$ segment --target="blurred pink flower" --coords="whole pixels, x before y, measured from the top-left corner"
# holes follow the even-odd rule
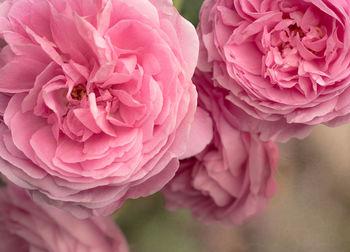
[[[82,220],[77,219],[68,213],[54,207],[45,204],[41,205],[37,204],[32,201],[24,190],[13,185],[9,185],[5,188],[0,189],[0,235],[1,239],[0,246],[0,251],[15,252],[39,251],[58,252],[129,252],[127,243],[122,233],[111,218],[107,217],[94,217],[90,219]]]
[[[306,137],[316,125],[322,123],[333,126],[348,122],[350,117],[350,2],[343,0],[287,0],[255,1],[241,0],[234,1],[220,0],[206,0],[202,5],[198,30],[201,44],[198,68],[204,72],[212,72],[214,83],[230,91],[227,97],[231,102],[242,109],[250,116],[259,120],[261,124],[255,127],[261,134],[261,138],[282,141],[286,141],[291,137]]]
[[[221,88],[213,88],[209,82],[202,76],[195,74],[193,82],[197,84],[199,95],[199,106],[209,112],[214,122],[214,137],[212,143],[202,152],[194,157],[182,161],[180,168],[173,179],[167,184],[163,191],[166,199],[166,207],[170,210],[187,207],[191,209],[195,218],[206,223],[217,221],[224,223],[240,224],[245,220],[260,213],[266,206],[270,197],[275,193],[276,187],[273,176],[276,169],[278,158],[278,149],[275,143],[261,141],[256,134],[238,130],[240,125],[239,114],[233,114],[235,106],[229,102],[225,104],[225,91]]]
[[[195,113],[197,94],[191,79],[197,61],[198,39],[194,27],[180,15],[169,0],[6,0],[0,4],[0,36],[7,44],[0,52],[0,112],[4,119],[0,127],[0,172],[17,185],[27,189],[34,198],[43,200],[68,210],[81,219],[90,215],[106,215],[118,208],[126,199],[147,196],[161,189],[174,175],[179,166],[178,157],[186,154],[189,131]],[[190,151],[201,151],[208,140],[197,139]]]

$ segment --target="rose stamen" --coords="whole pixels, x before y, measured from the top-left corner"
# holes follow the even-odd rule
[[[80,85],[75,86],[72,91],[71,94],[72,99],[76,100],[80,100],[79,101],[83,99],[83,97],[85,97],[87,93],[86,90],[85,86],[82,85],[82,84],[78,84]]]
[[[281,54],[287,45],[288,43],[288,42],[283,42],[279,44],[278,49]]]
[[[298,26],[296,25],[298,24],[294,24],[287,27],[292,31],[294,36],[298,33],[300,38],[303,38],[305,35],[304,31]]]
[[[323,38],[323,32],[319,27],[315,27],[315,29],[321,38],[322,36]]]

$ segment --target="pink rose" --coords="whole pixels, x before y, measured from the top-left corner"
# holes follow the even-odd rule
[[[111,218],[107,217],[94,217],[90,219],[82,220],[77,219],[68,213],[51,206],[35,204],[29,197],[25,191],[13,185],[9,185],[5,188],[0,189],[0,235],[1,239],[0,246],[0,251],[15,252],[28,252],[26,251],[48,252],[129,252],[127,243],[121,231],[117,227]]]
[[[204,151],[192,158],[187,159],[182,162],[179,170],[176,175],[167,185],[163,191],[166,199],[166,207],[171,210],[187,207],[191,209],[195,218],[206,223],[214,221],[219,221],[226,223],[240,224],[245,220],[260,213],[266,206],[269,198],[275,193],[276,188],[273,176],[276,168],[278,157],[278,147],[272,142],[262,142],[257,135],[239,130],[240,121],[225,104],[224,90],[211,88],[209,83],[201,76],[194,76],[194,82],[198,85],[199,99],[199,106],[208,110],[214,120],[214,137],[212,142]],[[234,107],[232,103],[228,103],[228,107]]]
[[[230,91],[228,99],[262,124],[257,126],[263,139],[286,141],[293,136],[301,138],[309,134],[316,125],[321,123],[333,126],[348,122],[350,117],[350,2],[343,0],[290,0],[254,1],[242,0],[233,1],[221,0],[206,0],[201,9],[199,26],[198,31],[201,43],[199,69],[204,72],[212,72],[214,83]],[[270,128],[269,123],[273,125],[274,131]]]
[[[194,27],[179,14],[169,0],[5,0],[0,6],[0,36],[7,44],[0,52],[0,112],[4,119],[0,127],[0,172],[17,185],[27,189],[34,198],[43,200],[68,210],[81,219],[90,215],[106,215],[118,208],[126,199],[147,196],[161,189],[174,175],[178,167],[178,157],[186,154],[186,147],[196,106],[197,93],[191,79],[197,61],[198,40]],[[202,145],[200,138],[195,149],[200,150]]]

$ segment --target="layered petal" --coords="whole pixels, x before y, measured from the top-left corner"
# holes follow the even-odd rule
[[[198,66],[199,70],[211,75],[213,85],[222,87],[230,92],[229,97],[231,102],[242,110],[249,116],[255,118],[259,132],[264,140],[269,139],[285,142],[292,137],[304,138],[317,124],[337,125],[347,122],[349,110],[348,103],[343,101],[348,100],[350,56],[349,46],[350,38],[350,5],[345,1],[294,1],[280,0],[253,2],[245,0],[233,1],[216,0],[208,0],[203,3],[200,14],[200,23],[197,30],[201,41],[199,61]]]
[[[241,224],[246,220],[261,213],[276,190],[274,178],[279,154],[277,145],[270,141],[262,141],[256,133],[248,131],[251,129],[248,119],[242,117],[243,111],[237,111],[235,106],[224,97],[228,90],[218,87],[214,88],[207,79],[197,72],[193,79],[199,94],[199,108],[209,114],[212,119],[213,138],[209,145],[200,153],[181,161],[180,168],[173,179],[162,189],[165,196],[167,209],[174,210],[181,208],[190,208],[195,218],[205,223],[217,221],[227,224]]]
[[[0,233],[3,240],[0,246],[1,251],[42,251],[73,252],[77,251],[86,252],[90,251],[109,252],[125,252],[129,251],[126,239],[110,217],[96,217],[85,220],[80,220],[75,218],[68,213],[51,206],[38,204],[33,202],[25,191],[9,183],[6,188],[2,188],[0,192]]]
[[[192,153],[201,151],[210,141],[211,132],[200,131],[204,137],[195,142],[191,140],[190,128],[195,117],[197,98],[196,89],[191,80],[197,60],[199,43],[194,27],[180,16],[170,1],[155,0],[129,1],[119,0],[115,1],[27,0],[8,0],[1,3],[0,37],[5,43],[1,46],[0,61],[0,115],[4,117],[1,123],[0,157],[3,164],[0,168],[0,172],[16,184],[29,190],[31,197],[64,208],[82,219],[91,215],[107,215],[117,209],[126,199],[146,196],[160,190],[174,175],[178,167],[178,160],[187,151]],[[194,125],[198,128],[211,121],[207,117]]]

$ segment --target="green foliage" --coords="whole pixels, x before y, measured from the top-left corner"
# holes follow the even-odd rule
[[[202,4],[203,0],[173,0],[174,5],[178,10],[182,16],[183,16],[188,20],[195,26],[197,26],[198,22],[198,16],[200,8]]]
[[[118,224],[125,234],[128,240],[131,252],[208,252],[204,244],[201,243],[200,239],[196,236],[199,232],[201,225],[193,220],[189,211],[183,211],[169,212],[164,209],[164,203],[161,194],[159,193],[146,198],[140,198],[136,200],[128,200],[120,210],[114,215]]]
[[[173,5],[180,11],[182,7],[184,0],[173,0]]]

